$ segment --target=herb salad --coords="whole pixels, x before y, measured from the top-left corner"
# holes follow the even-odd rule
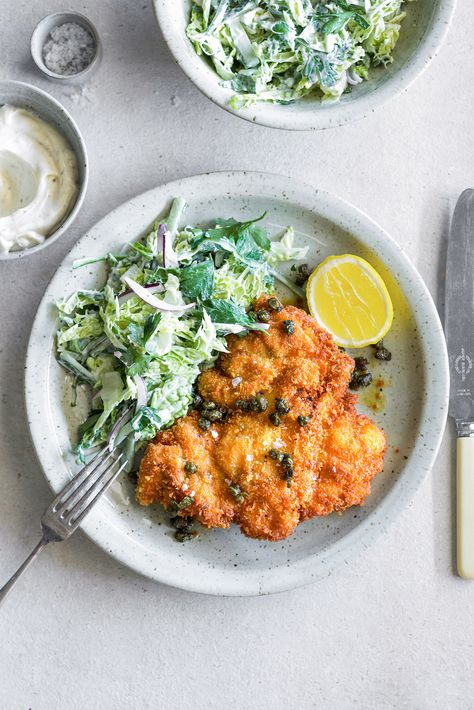
[[[135,452],[159,430],[170,426],[187,411],[193,399],[195,381],[202,370],[212,364],[220,353],[226,351],[225,336],[231,333],[245,334],[251,330],[265,330],[269,327],[249,311],[251,305],[260,295],[274,293],[274,279],[279,279],[299,295],[305,295],[300,288],[278,271],[278,262],[304,259],[307,249],[294,247],[294,231],[290,226],[279,240],[272,242],[260,222],[265,215],[246,222],[219,219],[209,228],[187,227],[177,230],[186,204],[182,198],[176,198],[166,220],[156,223],[147,234],[126,246],[121,252],[75,262],[74,269],[96,262],[105,262],[108,271],[103,289],[79,290],[57,303],[59,322],[56,340],[58,362],[74,376],[74,385],[87,384],[92,388],[92,412],[80,428],[76,451],[81,461],[103,444],[124,449],[131,470]]]
[[[386,65],[392,61],[392,53],[398,40],[402,21],[405,16],[403,8],[407,0],[299,0],[193,0],[187,35],[198,54],[209,57],[224,86],[236,92],[229,102],[233,109],[249,106],[258,101],[287,104],[311,94],[319,96],[324,100],[337,100],[353,86],[369,78],[369,71],[372,66]]]

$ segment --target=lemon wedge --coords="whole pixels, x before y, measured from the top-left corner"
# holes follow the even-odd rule
[[[352,348],[360,348],[379,342],[391,328],[393,317],[393,307],[389,293],[380,275],[367,261],[355,255],[345,254],[329,257],[317,267],[308,280],[306,293],[310,313],[320,325],[332,334],[337,345]]]

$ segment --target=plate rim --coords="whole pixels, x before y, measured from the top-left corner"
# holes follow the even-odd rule
[[[232,182],[245,180],[248,195],[256,194],[256,186],[264,197],[282,199],[317,214],[353,234],[364,244],[373,250],[378,242],[386,249],[381,258],[392,257],[407,270],[410,280],[416,284],[423,301],[423,318],[429,317],[430,328],[423,331],[424,353],[428,340],[435,346],[438,360],[436,387],[427,387],[420,417],[418,436],[404,468],[403,485],[397,481],[378,506],[348,534],[325,550],[305,556],[289,567],[280,565],[269,569],[263,577],[259,570],[231,570],[207,583],[205,573],[194,579],[181,573],[151,569],[146,559],[136,559],[133,554],[134,541],[98,518],[96,507],[81,524],[81,528],[90,539],[119,562],[150,579],[188,591],[223,596],[250,596],[280,592],[307,585],[329,574],[347,560],[349,550],[352,558],[361,549],[366,549],[389,524],[395,520],[411,499],[432,467],[440,447],[448,412],[449,378],[447,348],[439,315],[430,293],[419,272],[405,253],[383,228],[361,210],[342,198],[321,188],[316,189],[307,183],[284,175],[257,171],[218,171],[198,174],[164,183],[137,195],[122,203],[102,218],[79,239],[61,262],[47,286],[36,313],[28,342],[24,375],[24,393],[28,425],[36,454],[44,475],[52,490],[57,492],[63,484],[54,484],[54,474],[50,474],[40,444],[44,429],[36,414],[36,405],[30,391],[38,388],[33,381],[38,345],[45,336],[41,326],[51,318],[47,311],[51,308],[50,292],[56,279],[69,268],[68,262],[91,233],[101,229],[110,218],[146,196],[156,195],[157,210],[172,196],[186,191],[186,185],[210,183],[214,196],[231,193]],[[415,455],[420,447],[420,438],[425,445],[419,461]],[[358,233],[347,224],[356,218],[358,222]],[[369,243],[360,236],[368,230],[372,231]],[[103,528],[111,537],[104,539]],[[132,544],[121,547],[125,540]],[[49,333],[47,339],[49,347],[51,342]],[[238,195],[245,193],[242,186]]]

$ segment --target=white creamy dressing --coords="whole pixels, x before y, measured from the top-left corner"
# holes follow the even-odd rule
[[[4,104],[0,109],[0,253],[24,249],[43,242],[65,218],[74,204],[78,190],[78,173],[75,155],[65,138],[51,125],[29,110]]]

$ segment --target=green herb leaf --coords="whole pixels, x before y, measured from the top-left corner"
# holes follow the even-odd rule
[[[145,347],[148,341],[154,334],[161,320],[161,313],[157,312],[156,313],[148,315],[145,320],[143,331],[143,343]]]
[[[147,407],[149,406],[141,408],[131,421],[131,425],[133,430],[142,434],[142,438],[152,438],[155,434],[157,429],[161,428],[162,421],[157,412],[153,407]]]
[[[324,35],[335,34],[341,31],[346,24],[352,20],[356,22],[360,26],[365,29],[370,27],[369,22],[352,6],[343,1],[335,0],[339,6],[344,11],[340,12],[329,12],[325,9],[321,9],[314,14],[313,18],[320,26],[320,30]]]
[[[253,237],[249,229],[245,229],[238,237],[236,241],[236,246],[237,250],[242,257],[256,261],[262,261],[264,257],[262,251],[258,246]]]
[[[243,308],[233,301],[222,299],[209,299],[203,304],[212,321],[216,323],[223,323],[236,324],[248,327],[252,325],[254,321],[250,318]]]
[[[354,12],[348,11],[350,12],[342,12],[344,13],[329,15],[330,19],[324,22],[321,28],[321,32],[326,35],[337,33],[341,30],[344,26],[353,16]]]
[[[131,346],[122,356],[127,368],[127,374],[132,377],[136,375],[140,375],[146,371],[151,361],[152,356],[141,351]]]
[[[145,319],[143,327],[134,322],[129,323],[127,329],[127,338],[130,343],[137,348],[137,351],[130,349],[126,354],[127,361],[131,368],[142,355],[141,351],[146,348],[147,343],[154,334],[161,320],[161,313],[155,311],[155,313],[148,315]],[[133,372],[128,374],[138,374],[138,372]]]
[[[133,322],[128,325],[127,329],[127,333],[128,339],[131,343],[137,346],[143,346],[143,328],[139,325]]]
[[[180,271],[180,288],[184,296],[192,301],[209,299],[212,293],[214,284],[214,263],[209,259],[198,263],[194,263]]]
[[[276,34],[281,35],[285,35],[289,33],[290,32],[290,28],[286,22],[282,21],[275,23],[272,27],[272,31]]]
[[[92,430],[95,424],[99,418],[101,413],[98,411],[93,411],[86,421],[79,425],[78,430],[78,435],[79,439],[83,438],[85,434]]]
[[[362,16],[358,14],[354,14],[353,18],[356,23],[364,29],[368,29],[370,27],[370,23]]]
[[[180,273],[179,269],[174,269],[168,268],[158,267],[151,272],[147,272],[147,277],[144,283],[146,284],[166,283],[166,282],[170,273],[178,277]]]
[[[239,73],[234,76],[231,81],[231,86],[234,91],[242,93],[256,93],[256,79],[255,77]]]
[[[135,243],[131,243],[131,247],[147,259],[150,260],[153,258],[153,253],[145,246],[140,242],[133,242]]]
[[[261,221],[266,215],[266,211],[262,215],[254,219],[246,222],[239,222],[234,219],[222,220],[216,220],[216,228],[207,230],[207,234],[211,239],[225,237],[232,240],[236,243],[239,237],[257,222]],[[252,230],[249,231],[252,235]]]
[[[265,251],[270,251],[271,242],[268,236],[266,229],[254,223],[248,226],[248,230],[252,236],[254,240],[259,247]]]

